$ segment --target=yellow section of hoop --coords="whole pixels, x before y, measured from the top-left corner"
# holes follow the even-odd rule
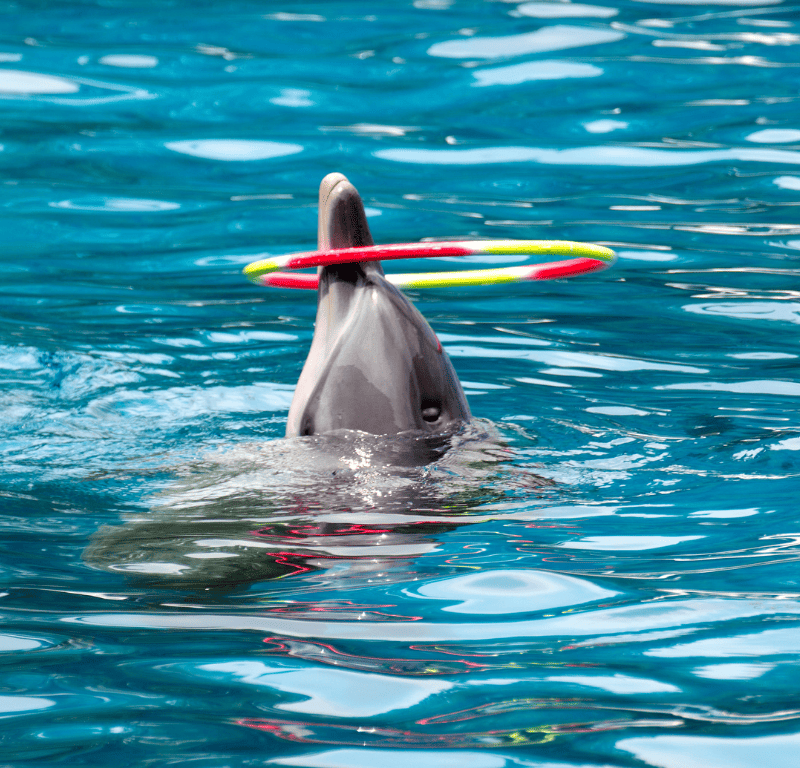
[[[573,241],[543,240],[528,241],[522,240],[500,240],[496,241],[473,241],[463,244],[474,247],[476,252],[494,255],[554,255],[590,258],[611,262],[615,257],[614,251],[604,246]]]
[[[523,280],[531,271],[530,267],[508,267],[492,269],[427,273],[391,274],[385,275],[387,280],[398,287],[411,289],[433,287],[448,287],[493,285],[517,282]]]
[[[265,259],[252,262],[244,267],[243,273],[247,279],[259,285],[259,277],[265,274],[277,271],[281,268],[281,265],[273,259]]]

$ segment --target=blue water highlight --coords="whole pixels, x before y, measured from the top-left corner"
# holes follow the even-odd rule
[[[800,730],[795,678],[800,661],[799,360],[800,192],[800,7],[786,0],[407,1],[383,4],[96,0],[56,3],[0,0],[0,457],[0,660],[0,762],[5,765],[369,768],[708,768],[795,767]],[[428,464],[412,461],[413,447],[364,435],[283,439],[287,410],[314,330],[313,294],[253,286],[240,274],[245,263],[315,247],[318,184],[331,170],[345,173],[361,192],[376,243],[479,238],[575,240],[609,245],[620,257],[612,269],[564,281],[409,292],[456,365],[476,419]],[[388,273],[524,264],[517,255],[386,263]]]

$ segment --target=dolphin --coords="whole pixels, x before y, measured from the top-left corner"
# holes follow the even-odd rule
[[[432,329],[408,298],[386,280],[380,262],[363,262],[320,268],[316,326],[310,350],[291,405],[285,439],[229,447],[182,469],[174,480],[151,497],[151,509],[124,514],[121,524],[100,526],[82,555],[93,568],[130,578],[142,586],[184,590],[184,595],[243,589],[252,584],[293,575],[346,588],[406,581],[417,557],[438,549],[438,535],[470,522],[472,512],[503,496],[521,474],[524,489],[548,483],[516,467],[508,474],[509,450],[481,420],[472,421],[464,392],[449,359]],[[344,175],[328,175],[320,185],[319,249],[373,244],[360,196]]]
[[[309,353],[298,382],[288,416],[286,436],[322,435],[344,429],[380,435],[448,433],[472,418],[466,398],[454,369],[436,334],[408,298],[386,280],[380,261],[351,263],[319,268],[318,302],[315,329]],[[360,195],[342,173],[331,173],[322,180],[319,196],[318,250],[374,245]]]

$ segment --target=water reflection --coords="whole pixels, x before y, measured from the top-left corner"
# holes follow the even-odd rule
[[[66,78],[30,72],[2,69],[0,73],[0,94],[61,94],[74,93],[79,90],[79,84]]]
[[[388,583],[399,577],[391,567],[438,548],[436,534],[453,529],[470,510],[496,498],[496,492],[487,489],[509,459],[509,451],[480,426],[471,425],[454,435],[427,436],[410,435],[389,439],[348,431],[333,435],[288,439],[228,449],[191,469],[154,499],[151,512],[130,517],[121,526],[103,526],[83,555],[92,566],[158,584],[202,589],[210,587],[232,589],[258,581],[302,573],[325,572],[329,578]],[[549,483],[519,469],[532,487]]]
[[[237,162],[242,161],[255,161],[281,157],[295,154],[303,151],[303,146],[298,144],[282,142],[234,139],[204,139],[200,140],[175,141],[164,144],[166,148],[178,153],[206,159]]]
[[[149,55],[135,54],[110,54],[100,57],[99,63],[110,66],[125,68],[142,69],[152,68],[157,66],[159,62],[157,57]]]
[[[617,749],[632,753],[637,759],[659,768],[750,768],[754,765],[766,762],[773,768],[794,768],[797,760],[796,751],[800,745],[800,737],[796,734],[742,738],[699,736],[660,736],[644,738],[631,738],[620,740],[616,745]]]
[[[489,569],[468,575],[426,583],[417,589],[415,593],[427,598],[448,601],[456,604],[442,608],[443,611],[480,616],[531,612],[565,607],[613,597],[619,594],[584,580],[560,574],[543,571],[511,569]],[[406,594],[415,595],[409,590],[403,590]]]
[[[436,57],[466,59],[476,58],[489,59],[510,58],[527,54],[558,50],[618,41],[625,37],[624,33],[608,29],[562,25],[553,25],[531,32],[503,37],[473,37],[436,43],[428,49],[428,55]]]
[[[605,6],[601,6],[576,3],[532,2],[525,2],[510,13],[518,16],[537,18],[563,18],[574,17],[597,18],[608,18],[616,16],[619,12],[617,8]]]
[[[269,759],[265,765],[288,766],[297,766],[303,768],[407,768],[409,756],[405,752],[388,749],[354,749],[339,748],[335,749],[316,750],[294,757],[280,756]],[[513,754],[504,755],[490,754],[483,751],[434,749],[416,749],[413,755],[415,768],[526,768],[535,764]],[[543,763],[536,761],[535,765],[539,768],[590,768],[586,765],[549,762]],[[429,4],[440,3],[446,7],[451,0],[415,0],[415,5],[422,7]]]
[[[154,95],[141,88],[98,81],[77,77],[70,78],[27,71],[0,68],[0,99],[37,99],[55,104],[83,106],[93,106],[131,99],[154,99]]]
[[[603,74],[603,70],[595,65],[566,61],[550,60],[530,62],[504,67],[474,71],[473,75],[476,80],[475,86],[516,85],[531,81],[597,77]]]

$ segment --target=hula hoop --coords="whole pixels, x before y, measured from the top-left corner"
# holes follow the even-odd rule
[[[565,260],[548,262],[542,264],[478,270],[406,274],[388,274],[385,279],[399,288],[411,288],[473,286],[555,279],[593,272],[606,268],[614,262],[615,252],[603,246],[568,241],[514,240],[487,241],[431,242],[358,247],[297,253],[252,262],[243,269],[244,274],[253,283],[264,286],[309,289],[316,289],[318,285],[317,274],[289,274],[278,271],[360,262],[402,259],[478,255],[555,255],[572,257]]]

